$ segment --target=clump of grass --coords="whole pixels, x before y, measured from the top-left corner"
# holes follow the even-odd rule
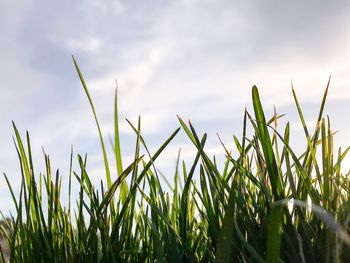
[[[257,88],[253,86],[252,95],[254,114],[244,111],[242,138],[233,137],[233,143],[238,153],[234,157],[225,145],[226,157],[223,167],[219,167],[215,159],[210,157],[205,150],[207,134],[199,135],[191,123],[186,123],[179,117],[180,128],[176,129],[155,152],[151,153],[141,133],[141,120],[135,125],[128,121],[135,134],[135,149],[134,160],[124,168],[119,142],[117,96],[115,100],[115,134],[113,143],[117,175],[112,174],[104,141],[93,103],[83,77],[75,60],[73,61],[90,104],[99,134],[105,170],[105,181],[99,186],[93,185],[87,167],[87,156],[77,155],[78,171],[73,171],[73,149],[70,156],[69,186],[69,204],[66,208],[61,202],[61,176],[59,170],[52,171],[49,155],[44,154],[46,169],[45,174],[35,175],[32,159],[30,140],[27,132],[24,141],[14,123],[15,143],[21,169],[22,179],[19,196],[15,195],[9,179],[5,176],[16,210],[6,225],[0,228],[10,247],[9,262],[215,262],[348,262],[350,258],[349,218],[350,213],[349,178],[341,172],[341,165],[349,149],[333,151],[333,135],[328,118],[324,118],[323,114],[329,83],[322,100],[315,129],[312,133],[306,125],[296,94],[293,89],[294,100],[303,126],[306,149],[300,156],[296,154],[290,144],[290,126],[288,122],[282,131],[277,130],[278,114],[266,119]],[[165,190],[155,165],[157,159],[181,128],[198,151],[191,164],[186,164],[178,159],[173,185]],[[71,207],[71,188],[73,183],[81,188],[77,199]],[[248,136],[250,130],[253,136]],[[317,158],[319,151],[321,158]]]

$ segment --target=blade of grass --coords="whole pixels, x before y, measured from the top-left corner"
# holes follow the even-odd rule
[[[84,79],[79,67],[73,55],[72,57],[73,61],[77,72],[87,97],[94,116],[95,122],[97,127],[101,145],[104,163],[105,169],[106,177],[108,188],[110,188],[112,184],[111,179],[110,171],[108,161],[105,145],[102,134],[100,126],[98,120],[94,105],[91,98],[90,94]]]

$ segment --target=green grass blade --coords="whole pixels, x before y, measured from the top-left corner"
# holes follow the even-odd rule
[[[110,188],[112,184],[110,172],[107,155],[103,138],[100,126],[98,120],[94,105],[93,104],[91,97],[84,79],[79,67],[74,57],[75,56],[72,56],[75,67],[79,77],[82,84],[87,97],[94,116],[95,121],[98,131],[102,150],[104,163],[106,176],[107,184]]]
[[[122,155],[120,145],[119,123],[118,114],[118,85],[116,81],[116,83],[115,97],[114,106],[114,149],[116,161],[117,170],[118,172],[118,176],[120,176],[121,175],[123,170],[122,161]]]
[[[279,174],[278,168],[273,150],[272,142],[271,141],[267,127],[265,117],[261,103],[257,87],[253,85],[252,93],[252,97],[254,109],[255,114],[257,123],[258,130],[257,130],[260,141],[262,146],[266,164],[266,167],[268,171],[269,177],[271,183],[272,189],[273,194],[276,200],[282,199],[284,195],[283,191],[282,184]]]
[[[225,213],[220,231],[217,243],[216,262],[221,263],[227,263],[231,262],[231,257],[235,252],[232,248],[234,229],[235,231],[235,226],[234,219],[235,221],[236,199],[237,183],[239,179],[239,176],[237,172],[232,183],[229,195],[228,203],[225,209]]]
[[[266,262],[269,263],[275,263],[280,262],[280,257],[281,239],[282,227],[281,229],[282,223],[283,207],[273,207],[271,212],[269,216],[268,230],[267,241],[267,251]]]

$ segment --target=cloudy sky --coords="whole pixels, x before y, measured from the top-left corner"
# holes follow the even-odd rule
[[[34,159],[38,172],[43,168],[42,146],[50,154],[54,169],[60,168],[64,181],[67,177],[70,148],[73,144],[76,153],[89,154],[89,167],[96,183],[104,176],[100,173],[102,162],[98,138],[90,108],[72,63],[71,54],[75,56],[86,79],[106,138],[113,130],[113,98],[116,78],[119,84],[119,106],[121,122],[122,144],[126,164],[130,159],[135,139],[124,118],[136,122],[138,115],[142,116],[142,132],[153,151],[179,126],[176,114],[193,121],[199,132],[209,132],[208,151],[214,154],[223,154],[216,136],[217,131],[228,145],[232,148],[232,133],[240,134],[243,112],[245,108],[251,109],[251,88],[254,83],[258,86],[267,111],[271,112],[275,104],[279,113],[287,113],[287,119],[291,121],[295,134],[302,134],[293,102],[290,84],[292,80],[306,114],[308,124],[313,127],[322,95],[330,74],[332,78],[326,113],[330,115],[334,130],[340,130],[336,138],[339,145],[346,146],[350,144],[350,125],[347,120],[350,109],[350,24],[348,16],[350,9],[350,1],[217,1],[212,0],[150,1],[87,0],[81,1],[41,1],[37,0],[15,1],[0,0],[0,171],[7,174],[16,189],[20,180],[16,154],[12,140],[12,119],[23,134],[27,129],[31,135]],[[176,153],[181,146],[184,158],[194,152],[188,141],[182,132],[166,151],[158,166],[166,171],[171,171],[175,165]],[[0,209],[8,211],[11,207],[7,188],[2,177],[0,183]]]

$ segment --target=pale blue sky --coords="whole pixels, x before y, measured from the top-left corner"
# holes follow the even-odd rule
[[[77,152],[90,154],[90,168],[96,181],[104,177],[98,172],[103,168],[97,134],[89,106],[72,63],[71,54],[75,55],[83,72],[91,92],[105,135],[112,133],[114,80],[118,78],[122,140],[122,145],[125,149],[125,164],[132,158],[128,155],[133,148],[134,138],[124,119],[126,117],[135,122],[140,113],[143,121],[143,132],[153,150],[178,126],[176,114],[191,120],[200,131],[209,133],[208,151],[222,155],[221,147],[215,135],[218,131],[226,144],[232,147],[232,134],[240,132],[244,107],[250,109],[251,86],[257,83],[264,103],[270,113],[274,103],[279,113],[286,113],[296,134],[300,134],[300,127],[293,103],[290,85],[292,79],[311,126],[316,117],[318,105],[330,74],[332,78],[331,87],[326,112],[330,114],[334,130],[341,130],[335,139],[346,147],[350,141],[350,126],[347,118],[350,111],[350,25],[348,17],[350,10],[350,1],[216,1],[212,0],[162,1],[98,1],[94,0],[74,1],[41,1],[37,0],[15,1],[0,0],[0,171],[6,172],[15,186],[19,184],[17,159],[11,137],[12,133],[11,120],[15,121],[21,131],[30,130],[36,165],[39,171],[43,168],[42,146],[50,153],[54,168],[60,168],[63,178],[67,176],[70,147],[72,143]],[[174,167],[177,150],[182,147],[184,157],[192,155],[193,149],[184,135],[180,134],[157,165],[162,169],[169,172]],[[2,177],[0,183],[0,210],[10,209],[8,192]]]

